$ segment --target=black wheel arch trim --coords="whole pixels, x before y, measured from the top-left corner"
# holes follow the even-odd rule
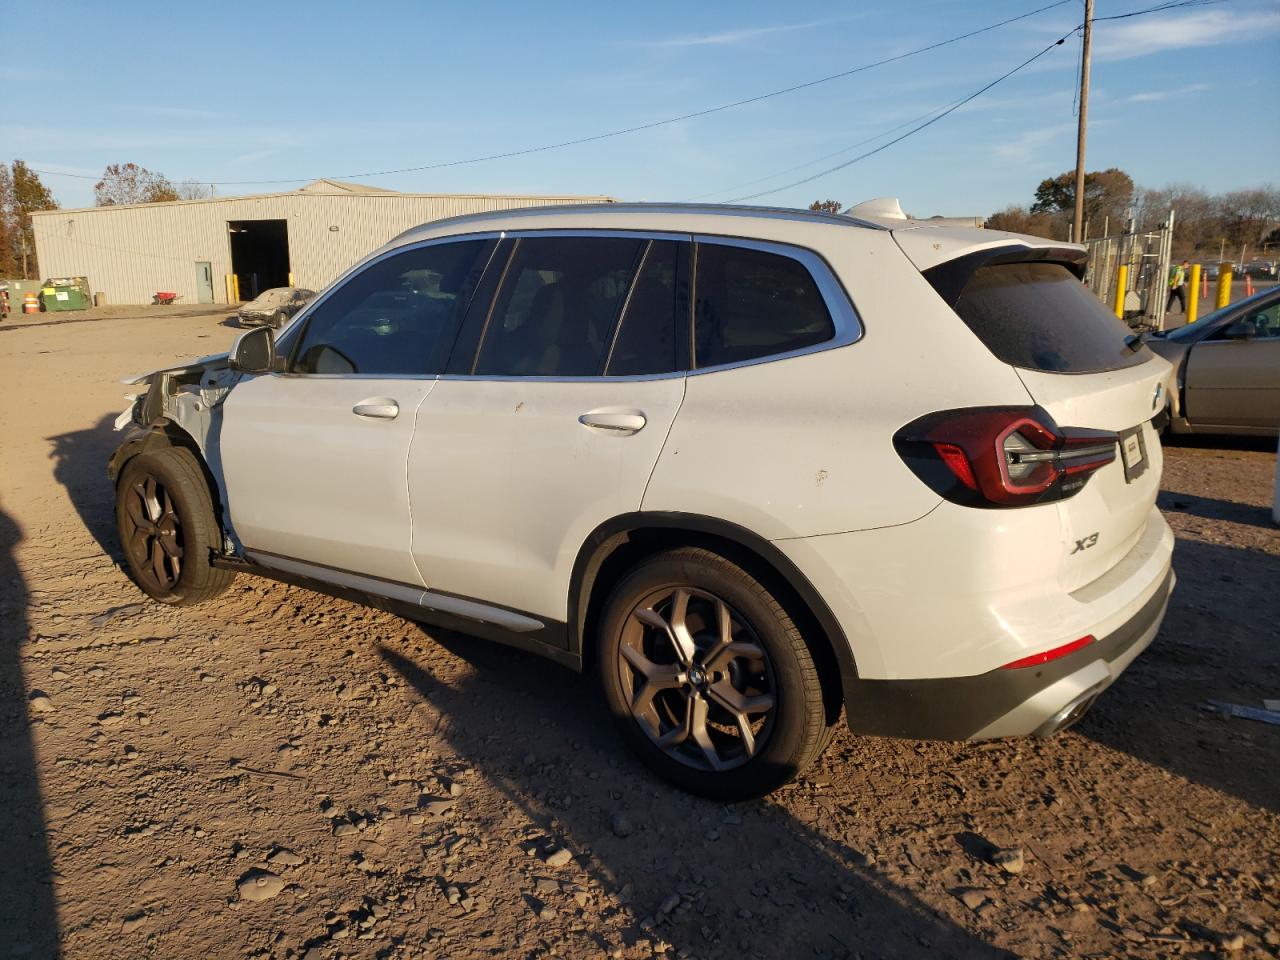
[[[855,657],[847,635],[819,592],[800,569],[772,542],[742,526],[719,518],[699,514],[665,511],[641,511],[617,516],[597,527],[587,538],[580,549],[571,572],[567,609],[570,652],[586,663],[587,655],[585,630],[589,604],[596,577],[605,561],[634,534],[646,531],[666,531],[716,537],[757,556],[781,578],[806,607],[828,639],[842,678],[847,681],[858,677]]]

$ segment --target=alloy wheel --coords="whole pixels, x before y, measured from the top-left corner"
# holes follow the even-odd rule
[[[156,476],[148,473],[135,477],[128,490],[124,491],[126,520],[125,543],[135,570],[148,586],[161,593],[170,591],[176,587],[182,571],[183,541],[181,522],[171,495]]]
[[[777,686],[768,653],[749,623],[722,599],[708,592],[683,585],[652,592],[637,604],[624,623],[616,666],[632,718],[653,742],[678,762],[701,770],[722,771],[743,765],[763,749],[773,730]]]

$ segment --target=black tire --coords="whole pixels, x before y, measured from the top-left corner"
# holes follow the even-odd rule
[[[282,328],[289,319],[289,314],[284,311],[277,311],[274,315],[270,325],[274,328],[272,329],[278,330]]]
[[[115,512],[118,532],[131,578],[149,597],[167,605],[186,606],[204,602],[224,592],[234,580],[234,572],[211,567],[211,556],[220,546],[221,534],[205,477],[194,454],[183,447],[169,447],[138,455],[126,464],[117,483]]]
[[[724,801],[738,801],[763,796],[798,775],[819,757],[835,728],[828,726],[821,682],[812,654],[790,616],[769,590],[744,570],[718,554],[699,548],[680,548],[644,560],[616,585],[604,607],[598,641],[598,667],[604,696],[624,738],[656,773],[690,792]],[[672,663],[660,663],[663,644],[670,647]],[[687,636],[697,651],[672,637]],[[685,594],[681,614],[675,614],[681,592]]]

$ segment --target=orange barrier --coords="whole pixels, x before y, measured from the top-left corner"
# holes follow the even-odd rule
[[[1253,286],[1251,276],[1246,272],[1245,279],[1245,296],[1251,296],[1255,292]]]

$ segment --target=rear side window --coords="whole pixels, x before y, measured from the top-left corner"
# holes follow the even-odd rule
[[[978,268],[963,289],[955,306],[956,313],[997,358],[1014,366],[1044,372],[1071,373],[1103,372],[1144,363],[1151,355],[1147,348],[1131,349],[1133,331],[1119,320],[1063,265],[1043,262],[994,264]]]
[[[698,368],[750,360],[800,349],[830,340],[835,336],[834,322],[813,276],[799,260],[780,254],[739,246],[703,242],[697,246],[695,296],[695,363]]]
[[[520,238],[513,253],[484,331],[473,374],[496,376],[601,376],[628,292],[647,241],[639,239],[587,237]]]

